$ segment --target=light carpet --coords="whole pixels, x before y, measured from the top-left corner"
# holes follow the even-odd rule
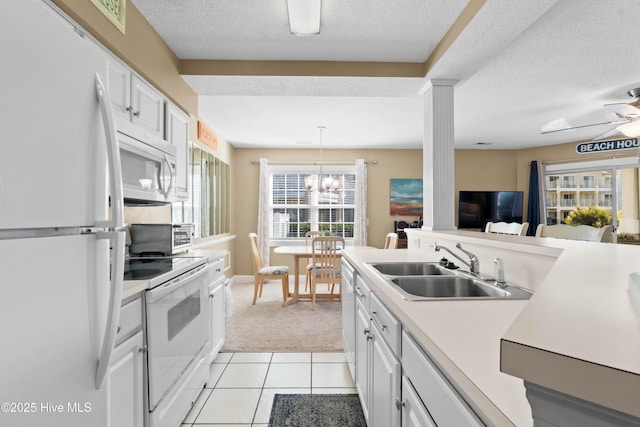
[[[343,351],[341,336],[342,323],[341,304],[336,300],[324,300],[316,301],[316,311],[311,311],[311,301],[301,300],[283,308],[281,285],[279,281],[267,281],[264,286],[263,295],[257,299],[256,305],[252,305],[253,291],[254,287],[253,282],[236,282],[231,286],[233,313],[227,320],[223,352],[330,352]],[[300,287],[304,287],[304,278],[302,278]]]

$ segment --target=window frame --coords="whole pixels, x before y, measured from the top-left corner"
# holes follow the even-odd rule
[[[274,175],[285,174],[291,175],[296,174],[305,176],[312,175],[316,175],[316,179],[320,171],[320,164],[308,165],[291,165],[268,165],[269,185],[269,241],[270,246],[296,246],[305,243],[305,237],[273,237],[274,221],[274,211],[277,209],[284,209],[303,208],[309,209],[308,216],[311,230],[317,230],[317,226],[320,222],[320,211],[327,208],[346,209],[352,209],[354,214],[354,222],[347,221],[337,222],[334,224],[351,224],[355,228],[355,219],[356,195],[357,187],[355,183],[357,176],[355,164],[347,165],[340,165],[322,164],[322,174],[343,175],[353,175],[354,188],[350,188],[345,191],[353,191],[353,204],[344,203],[334,204],[321,204],[314,196],[312,203],[302,204],[274,204],[274,186],[273,181]],[[354,241],[354,237],[345,237],[345,244],[352,245]]]

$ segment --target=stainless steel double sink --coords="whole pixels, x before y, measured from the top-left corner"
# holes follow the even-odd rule
[[[527,299],[531,297],[532,292],[523,288],[507,283],[499,287],[494,280],[477,276],[471,273],[458,270],[448,269],[436,262],[380,262],[366,264],[371,268],[397,291],[404,299],[413,301],[436,300],[476,300],[499,299]]]

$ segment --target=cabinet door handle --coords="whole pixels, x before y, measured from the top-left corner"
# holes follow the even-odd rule
[[[397,410],[401,410],[405,405],[405,402],[400,400],[401,399],[397,398],[395,400],[395,405]]]
[[[368,328],[365,328],[363,331],[363,332],[365,336],[369,335],[370,331]]]
[[[132,106],[127,106],[125,110],[129,112],[131,112],[133,110]]]
[[[147,347],[146,345],[142,345],[144,346],[140,347],[138,351],[141,353],[143,353],[147,352]]]
[[[133,112],[133,114],[135,117],[139,117],[140,115],[140,111],[135,111],[137,112]]]

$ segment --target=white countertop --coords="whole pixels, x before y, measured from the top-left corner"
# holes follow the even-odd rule
[[[390,250],[347,248],[344,255],[357,269],[376,294],[399,319],[408,331],[452,377],[465,394],[487,415],[495,425],[512,425],[523,426],[532,425],[531,411],[526,398],[522,380],[500,372],[500,338],[528,302],[519,300],[501,301],[406,301],[375,273],[362,265],[368,262],[391,261],[438,261],[442,254],[427,253],[423,250],[404,249]]]
[[[636,246],[594,243],[567,247],[561,255],[539,290],[503,336],[503,370],[540,385],[640,417],[640,314],[634,308],[627,292],[629,273],[640,270],[640,248]],[[534,366],[545,366],[544,371]]]
[[[481,255],[482,272],[490,268],[494,255],[511,257],[506,265],[509,281],[519,283],[526,282],[536,293],[529,301],[429,302],[409,302],[402,299],[373,273],[360,267],[371,285],[423,345],[454,377],[459,386],[480,394],[480,400],[472,399],[485,410],[493,406],[517,426],[532,424],[530,409],[525,398],[522,379],[573,396],[640,417],[640,312],[633,307],[627,290],[629,273],[640,270],[640,247],[533,237],[497,236],[463,231],[439,232],[416,230],[409,235],[421,249],[376,254],[355,249],[347,251],[346,256],[357,263],[385,260],[435,260],[439,255],[432,250],[433,242],[460,242],[468,249]]]

